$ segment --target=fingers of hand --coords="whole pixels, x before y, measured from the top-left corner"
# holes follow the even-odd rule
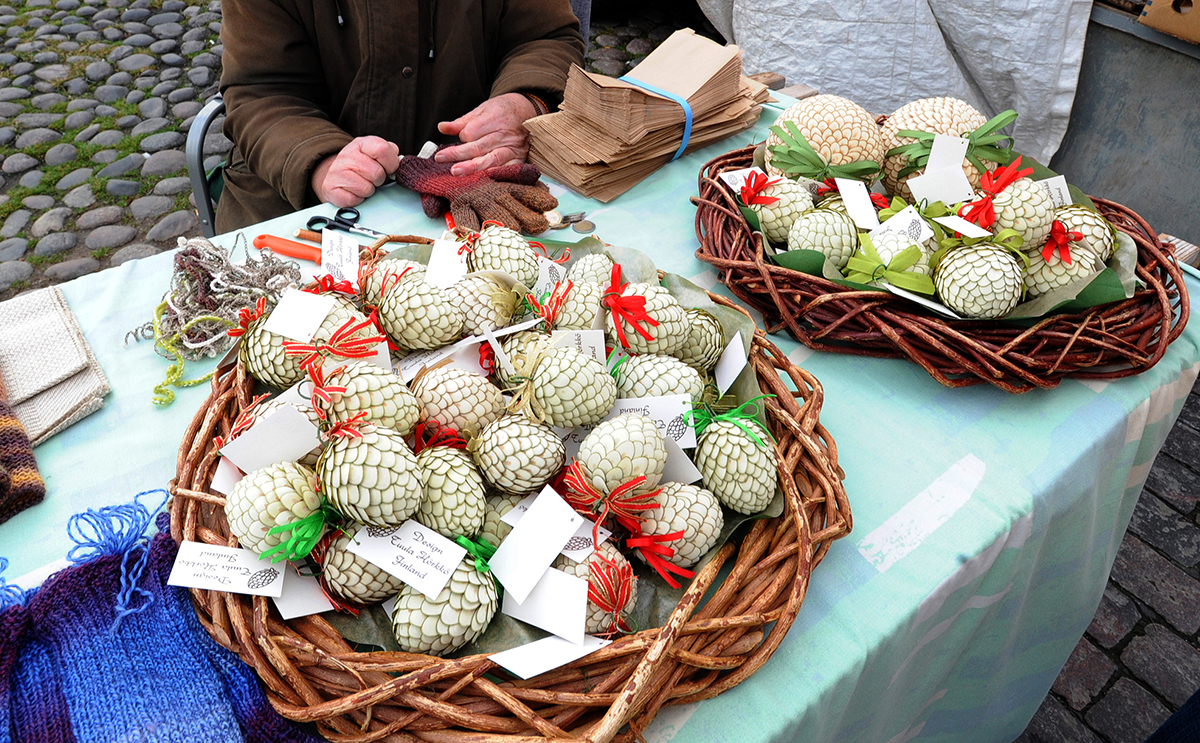
[[[363,155],[379,164],[383,169],[385,174],[395,172],[399,164],[399,150],[398,146],[377,136],[366,136],[352,141],[350,146],[356,146],[357,150]]]

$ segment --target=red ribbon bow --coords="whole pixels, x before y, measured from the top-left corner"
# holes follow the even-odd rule
[[[265,315],[266,311],[266,297],[259,297],[253,310],[246,308],[239,310],[239,326],[228,330],[227,334],[232,337],[239,337],[248,332],[250,325]]]
[[[613,264],[611,285],[606,289],[602,299],[602,304],[610,309],[619,341],[624,348],[629,349],[624,327],[624,323],[629,323],[636,332],[647,341],[652,341],[655,337],[638,323],[646,323],[655,327],[661,324],[645,312],[646,297],[639,295],[624,295],[623,293],[628,284],[621,282],[621,264]]]
[[[414,444],[414,453],[418,454],[425,449],[433,447],[440,446],[463,450],[467,448],[467,443],[452,427],[444,426],[434,419],[428,419],[416,430]]]
[[[671,557],[676,553],[673,548],[667,547],[664,543],[683,538],[684,532],[680,531],[659,535],[649,535],[642,533],[637,536],[626,539],[626,546],[637,550],[646,561],[672,588],[680,588],[681,584],[670,574],[674,573],[685,578],[691,578],[695,576],[695,572],[670,563],[667,558]]]
[[[547,248],[542,243],[535,241],[528,241],[529,246],[536,251],[540,250],[543,255],[549,260],[555,263],[562,264],[569,260],[571,252],[569,247],[564,247],[562,254],[557,258],[551,256]]]
[[[577,461],[568,467],[563,478],[564,500],[578,512],[588,516],[597,516],[593,532],[594,543],[599,543],[598,529],[611,516],[620,524],[633,533],[640,533],[641,512],[661,507],[655,499],[661,489],[638,493],[633,492],[645,483],[646,477],[639,476],[619,485],[606,494],[597,489],[590,481],[581,463]]]
[[[330,439],[340,436],[352,437],[361,439],[365,437],[359,427],[360,425],[368,415],[367,411],[361,411],[348,420],[340,422],[330,428],[326,435]]]
[[[304,356],[299,365],[306,368],[327,356],[334,356],[342,358],[368,358],[374,355],[374,346],[381,341],[386,340],[386,336],[355,336],[358,332],[373,325],[372,320],[368,318],[356,323],[353,318],[348,320],[324,342],[316,340],[306,344],[284,339],[282,343],[286,356]]]
[[[1042,250],[1042,258],[1048,262],[1053,254],[1057,251],[1062,262],[1069,266],[1072,265],[1072,258],[1069,248],[1069,243],[1081,241],[1083,237],[1082,233],[1077,231],[1069,231],[1061,221],[1054,219],[1050,234]]]
[[[589,562],[588,597],[589,601],[610,615],[612,619],[610,626],[600,635],[610,635],[630,632],[622,612],[632,597],[634,573],[628,562],[618,563],[606,557],[597,549],[594,554],[595,558]]]
[[[481,369],[485,372],[485,376],[492,376],[496,370],[495,353],[490,343],[486,342],[480,344],[479,351],[479,362]]]
[[[304,288],[302,291],[319,295],[334,292],[341,293],[351,297],[355,294],[352,284],[347,280],[336,281],[333,276],[328,274],[318,277],[314,277],[315,285]]]
[[[1033,168],[1020,169],[1021,156],[1017,156],[1009,165],[999,167],[992,171],[985,172],[981,178],[981,189],[984,193],[983,197],[960,207],[958,215],[977,224],[985,229],[990,229],[996,220],[993,199],[1014,182],[1033,173]]]
[[[779,201],[778,197],[765,196],[761,192],[767,188],[781,182],[780,177],[769,181],[765,173],[753,170],[744,181],[740,192],[743,203],[748,206],[755,204],[760,205],[770,205]]]
[[[310,399],[313,409],[321,420],[327,420],[327,415],[318,400],[323,401],[327,406],[333,403],[332,394],[344,394],[349,390],[344,386],[332,386],[327,384],[327,379],[344,371],[346,367],[342,366],[329,373],[328,377],[324,372],[320,364],[314,363],[306,367],[313,387]]]
[[[882,194],[874,193],[870,193],[869,195],[872,202],[877,209],[887,209],[890,205],[887,197]]]
[[[545,304],[540,303],[534,294],[526,293],[526,299],[535,314],[544,318],[548,329],[552,329],[574,285],[572,281],[557,282]]]

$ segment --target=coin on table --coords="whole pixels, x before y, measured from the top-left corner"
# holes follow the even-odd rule
[[[573,224],[572,229],[578,233],[590,233],[594,231],[595,227],[593,222],[587,220],[583,220]]]
[[[563,223],[562,215],[555,211],[551,210],[544,213],[544,215],[550,227],[554,227]]]

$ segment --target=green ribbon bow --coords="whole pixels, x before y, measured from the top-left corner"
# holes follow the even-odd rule
[[[326,523],[330,514],[337,513],[323,501],[321,507],[298,521],[275,526],[268,531],[268,535],[272,535],[290,532],[290,537],[279,545],[261,552],[259,556],[263,559],[271,558],[272,564],[284,560],[297,560],[309,555],[323,534]]]
[[[988,244],[1003,248],[1019,256],[1026,270],[1030,264],[1030,259],[1022,250],[1024,239],[1020,234],[1010,227],[990,236],[974,238],[949,236],[939,242],[940,247],[931,260],[931,265],[935,268],[947,252],[956,248]]]
[[[935,239],[939,244],[947,235],[945,228],[933,219],[941,217],[957,214],[954,210],[939,200],[931,203],[926,200],[922,200],[914,205],[917,211],[934,232]],[[898,196],[894,196],[891,200],[890,205],[879,212],[878,217],[881,224],[909,206],[908,202]]]
[[[1010,109],[999,114],[974,131],[967,132],[960,134],[969,141],[965,157],[981,173],[987,170],[981,161],[985,160],[1000,164],[1008,164],[1013,158],[1012,148],[1014,143],[1011,136],[998,133],[1002,129],[1013,123],[1018,115],[1014,110]],[[896,136],[913,138],[917,141],[891,148],[884,157],[901,156],[907,158],[907,164],[899,173],[900,178],[926,166],[933,142],[936,133],[914,130],[904,129],[896,132]],[[1003,140],[1008,140],[1007,146],[1003,147],[998,146]]]
[[[466,550],[474,559],[476,570],[482,573],[490,573],[489,561],[498,549],[482,537],[474,540],[460,534],[454,541]]]
[[[919,262],[922,256],[921,247],[912,244],[894,257],[888,264],[884,264],[868,235],[864,233],[860,235],[861,248],[848,260],[846,278],[850,281],[865,284],[885,280],[894,286],[925,295],[933,295],[935,290],[934,281],[929,277],[907,270]]]
[[[749,400],[735,408],[723,413],[717,413],[707,404],[698,406],[685,414],[688,424],[695,429],[699,436],[712,422],[723,421],[731,422],[750,436],[758,446],[766,448],[768,444],[760,437],[759,432],[765,431],[772,441],[775,441],[773,435],[755,420],[758,410],[757,400],[776,397],[773,395],[760,395]],[[746,424],[751,422],[753,426]]]
[[[783,145],[773,145],[769,148],[772,155],[772,165],[790,176],[802,176],[817,181],[824,181],[829,178],[845,178],[869,181],[881,168],[875,161],[865,160],[839,165],[830,165],[811,145],[793,121],[784,121],[787,131],[778,125],[772,125],[769,129],[782,140]]]

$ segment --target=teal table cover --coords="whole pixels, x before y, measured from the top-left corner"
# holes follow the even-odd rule
[[[944,389],[914,363],[811,352],[785,336],[772,338],[791,359],[816,375],[827,391],[821,418],[836,440],[854,517],[854,531],[832,548],[815,573],[806,600],[792,631],[767,665],[740,686],[710,701],[664,709],[645,735],[647,741],[856,741],[883,743],[966,741],[1008,743],[1022,732],[1097,608],[1115,555],[1148,472],[1200,370],[1200,324],[1192,323],[1153,370],[1115,382],[1066,381],[1054,390],[1011,395],[988,386]],[[151,391],[168,366],[146,342],[126,342],[126,332],[148,320],[170,283],[171,252],[73,280],[61,286],[113,388],[103,410],[39,446],[35,452],[49,487],[45,502],[0,525],[0,553],[13,561],[5,577],[44,575],[72,546],[64,531],[68,516],[84,509],[128,501],[138,491],[165,487],[174,473],[179,439],[208,392],[207,385],[178,392],[176,403],[163,409],[151,405]],[[693,197],[700,167],[720,153],[761,140],[782,106],[768,106],[757,128],[674,162],[608,205],[556,188],[562,212],[585,211],[604,241],[644,251],[662,268],[729,297],[708,266],[696,260]],[[422,214],[416,194],[388,186],[361,207],[363,224],[388,233],[440,234],[445,225]],[[325,205],[265,223],[245,233],[288,236],[314,214],[333,214]],[[188,365],[192,375],[211,370],[211,363]],[[1189,271],[1187,287],[1196,294],[1200,278]],[[558,239],[576,237],[569,231],[552,233]]]

